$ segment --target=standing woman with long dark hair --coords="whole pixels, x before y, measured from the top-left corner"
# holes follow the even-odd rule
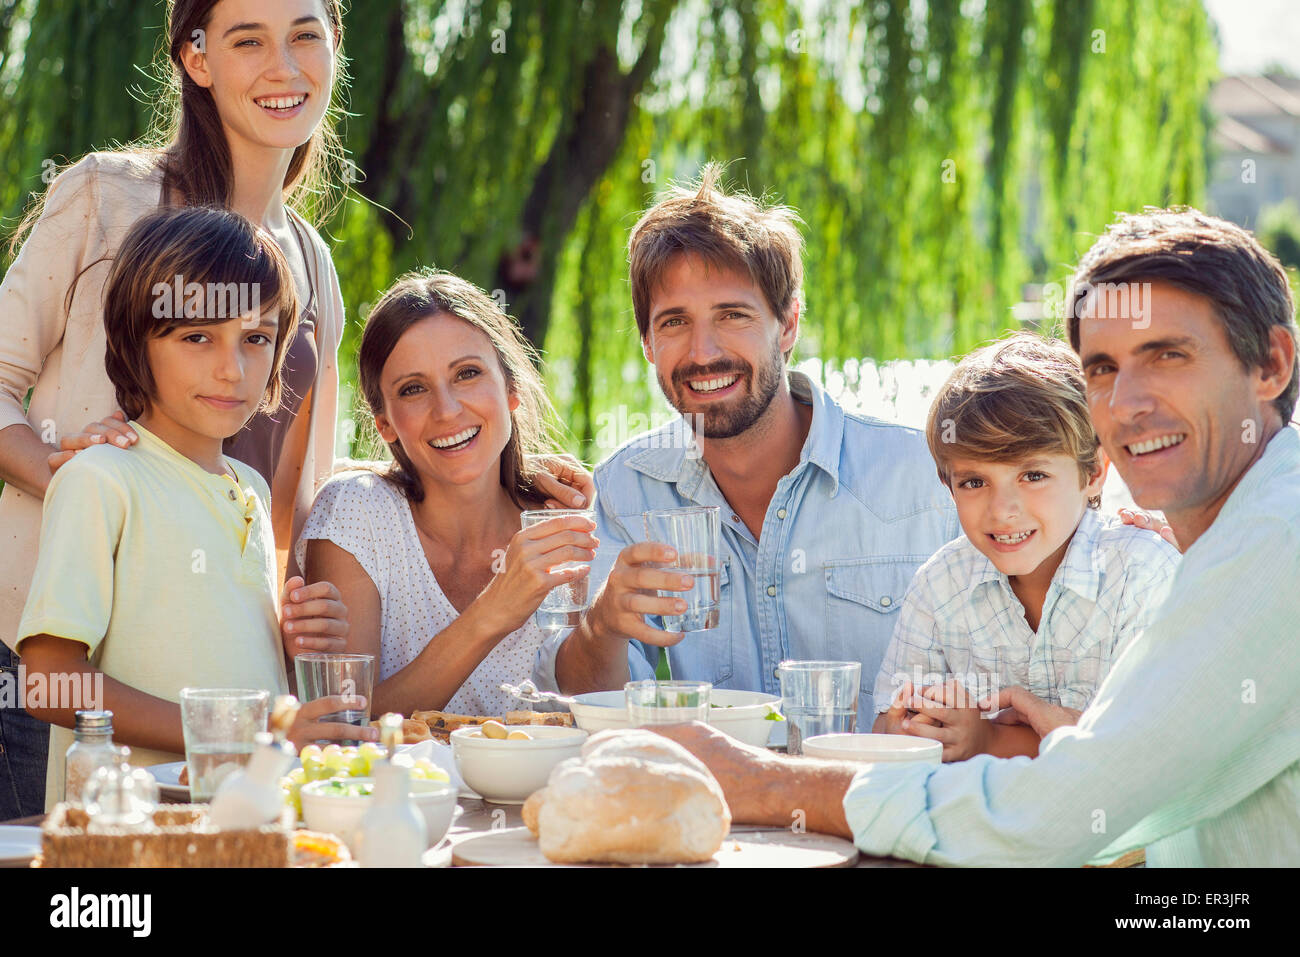
[[[62,172],[20,227],[13,246],[23,245],[0,286],[0,465],[0,669],[17,671],[12,646],[35,564],[43,494],[55,470],[80,449],[106,440],[127,446],[137,439],[120,413],[106,371],[101,297],[111,258],[135,220],[162,205],[205,205],[232,209],[269,232],[288,260],[302,307],[297,333],[287,347],[282,406],[257,415],[227,444],[226,453],[258,469],[270,488],[272,526],[282,564],[310,509],[316,488],[333,469],[338,395],[337,355],[345,312],[329,248],[292,205],[311,193],[327,211],[338,179],[329,172],[342,158],[334,128],[342,71],[342,17],[339,0],[171,0],[168,9],[168,50],[172,103],[153,145],[90,154]],[[48,727],[27,717],[20,702],[0,712],[0,819],[37,812],[42,808]],[[291,577],[284,611],[286,652],[339,648],[347,631],[346,612],[333,585],[322,581],[309,588]],[[544,465],[581,486],[586,475],[555,458]],[[543,477],[540,486],[570,505],[578,494]]]

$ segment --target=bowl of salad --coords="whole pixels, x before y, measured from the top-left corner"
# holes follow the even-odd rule
[[[783,717],[780,712],[781,696],[751,691],[719,689],[715,687],[710,692],[710,724],[743,743],[758,747],[767,747],[773,730],[782,727]],[[577,726],[593,733],[601,730],[630,727],[624,692],[617,690],[576,695],[570,708]]]

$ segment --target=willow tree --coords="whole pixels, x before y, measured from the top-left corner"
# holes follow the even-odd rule
[[[690,180],[707,159],[728,160],[731,179],[797,208],[806,222],[806,309],[800,353],[856,369],[853,359],[952,356],[1014,324],[1009,311],[1028,284],[1059,282],[1069,265],[1120,209],[1202,200],[1207,169],[1204,106],[1217,55],[1200,0],[874,0],[854,4],[817,0],[352,0],[346,15],[352,114],[343,130],[352,161],[352,195],[327,228],[352,318],[342,351],[345,378],[364,308],[398,272],[422,263],[453,269],[495,293],[544,351],[547,376],[578,448],[597,456],[648,420],[637,416],[663,406],[638,348],[626,280],[626,237],[639,212],[672,180]],[[40,184],[42,160],[137,136],[147,117],[148,79],[141,71],[160,38],[162,5],[121,0],[0,0],[0,150],[5,172],[0,198],[11,216]]]

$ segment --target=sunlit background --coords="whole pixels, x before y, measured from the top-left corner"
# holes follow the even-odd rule
[[[860,3],[777,0],[623,0],[538,2],[349,0],[344,46],[349,60],[342,203],[307,208],[332,246],[349,313],[340,362],[346,386],[339,427],[344,450],[366,455],[368,418],[353,406],[354,352],[367,307],[404,269],[432,264],[459,272],[504,301],[540,349],[568,447],[592,461],[669,414],[639,351],[626,280],[626,234],[639,213],[669,182],[690,180],[707,159],[728,160],[733,181],[796,207],[806,222],[806,317],[796,360],[853,410],[919,426],[951,358],[1010,328],[1051,326],[1050,291],[1117,211],[1174,203],[1194,204],[1248,225],[1293,268],[1300,261],[1300,5],[1288,0],[884,0]],[[0,207],[14,224],[50,166],[145,134],[150,121],[165,7],[152,0],[0,0]]]

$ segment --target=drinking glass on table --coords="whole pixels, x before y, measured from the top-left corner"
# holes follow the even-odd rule
[[[625,683],[624,691],[629,720],[632,727],[643,727],[651,725],[674,724],[696,721],[705,722],[709,719],[711,683],[677,680],[661,681],[649,679]]]
[[[270,695],[267,690],[182,688],[180,692],[180,703],[191,799],[194,804],[209,801],[226,775],[249,764],[255,748],[255,735],[267,730]]]
[[[568,628],[576,627],[589,605],[589,576],[584,576],[551,589],[534,614],[535,621],[543,631],[555,632]],[[526,510],[521,513],[522,529],[553,519],[577,516],[594,520],[591,510],[575,509],[543,509],[539,510]],[[568,561],[549,569],[551,573],[573,569],[590,568],[590,562],[580,562]]]
[[[693,577],[693,584],[689,591],[660,591],[659,596],[686,601],[686,610],[679,614],[662,616],[664,630],[668,632],[690,632],[716,628],[719,622],[720,512],[718,505],[645,511],[643,517],[647,540],[668,545],[676,551],[676,560],[659,566]]]
[[[860,689],[861,662],[813,661],[799,661],[787,660],[780,663],[777,670],[782,696],[782,710],[787,722],[787,752],[801,755],[803,739],[824,734],[851,733],[855,731]]]
[[[338,695],[360,696],[365,698],[365,707],[358,709],[351,709],[320,716],[318,721],[351,724],[363,728],[369,720],[373,684],[375,656],[363,654],[303,653],[294,658],[299,700],[304,703],[323,697]],[[356,744],[360,741],[341,741],[341,745]]]

